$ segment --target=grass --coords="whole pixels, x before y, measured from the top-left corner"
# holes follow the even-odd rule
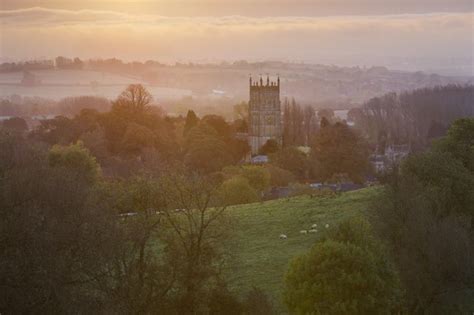
[[[232,255],[226,275],[232,290],[240,294],[246,294],[254,285],[266,291],[272,298],[278,310],[282,312],[284,308],[282,304],[283,279],[288,266],[292,258],[307,251],[321,236],[326,230],[325,225],[329,223],[329,229],[345,218],[366,213],[369,203],[377,193],[377,188],[368,188],[346,193],[333,197],[310,198],[305,196],[230,207],[229,212],[235,218],[228,249]],[[315,222],[318,226],[318,233],[301,234],[299,230],[309,230]],[[286,234],[288,239],[279,239],[280,234]]]

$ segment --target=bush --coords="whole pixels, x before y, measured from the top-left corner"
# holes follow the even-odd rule
[[[260,200],[256,190],[250,185],[248,180],[244,177],[239,175],[240,176],[235,176],[227,180],[221,185],[220,190],[221,197],[225,204],[230,205],[249,203],[255,202]]]
[[[266,167],[270,174],[270,185],[275,187],[276,186],[286,186],[290,183],[294,181],[295,179],[294,175],[289,171],[276,166],[270,164]]]

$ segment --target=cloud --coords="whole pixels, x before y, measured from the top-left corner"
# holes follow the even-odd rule
[[[460,13],[440,13],[362,16],[299,17],[258,17],[236,16],[204,17],[171,17],[156,15],[135,15],[111,11],[89,10],[80,10],[76,11],[35,7],[34,8],[0,11],[0,20],[4,27],[39,26],[46,27],[50,26],[73,25],[95,26],[112,25],[121,25],[125,24],[142,26],[143,25],[158,27],[168,25],[191,25],[195,27],[233,27],[260,28],[265,29],[271,26],[286,28],[311,28],[315,29],[326,28],[335,28],[370,27],[376,25],[392,27],[410,27],[415,24],[421,27],[439,23],[445,26],[460,27],[473,27],[472,20],[474,16],[472,12]]]
[[[83,10],[79,11],[39,8],[0,11],[0,21],[2,28],[0,44],[0,54],[5,57],[21,58],[62,55],[86,57],[108,57],[113,56],[130,59],[183,59],[187,60],[206,59],[277,59],[360,64],[390,64],[394,60],[423,59],[436,64],[445,59],[473,58],[473,22],[474,16],[473,12],[382,15],[364,15],[313,17],[284,16],[264,17],[235,16],[197,17],[174,17],[151,14],[132,14],[99,10]]]

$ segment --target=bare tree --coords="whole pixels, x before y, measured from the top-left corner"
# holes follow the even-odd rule
[[[164,221],[170,233],[165,237],[172,264],[178,266],[178,287],[183,290],[180,297],[183,313],[195,313],[202,305],[209,283],[219,278],[220,265],[224,258],[224,254],[221,250],[221,245],[228,234],[229,225],[228,219],[225,215],[226,206],[222,204],[217,189],[218,185],[214,180],[195,175],[190,176],[178,175],[167,176],[162,182],[163,195],[168,209],[164,211]]]
[[[120,109],[128,111],[132,113],[139,113],[148,110],[151,103],[153,99],[151,94],[140,84],[130,84],[119,96],[113,103],[113,109],[118,110]]]

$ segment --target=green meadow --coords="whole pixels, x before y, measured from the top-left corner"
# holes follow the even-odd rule
[[[237,293],[244,294],[254,286],[258,287],[266,291],[271,297],[279,310],[284,310],[281,302],[284,275],[292,258],[307,251],[325,232],[338,224],[341,220],[354,216],[366,214],[369,205],[377,193],[377,188],[367,188],[361,190],[343,193],[339,195],[330,197],[316,197],[302,196],[275,200],[231,207],[227,212],[232,216],[231,239],[225,243],[229,245],[228,252],[232,253],[226,271],[231,290]],[[302,234],[300,230],[310,230],[313,224],[317,224],[317,232]],[[281,239],[280,234],[285,234],[287,238]]]

